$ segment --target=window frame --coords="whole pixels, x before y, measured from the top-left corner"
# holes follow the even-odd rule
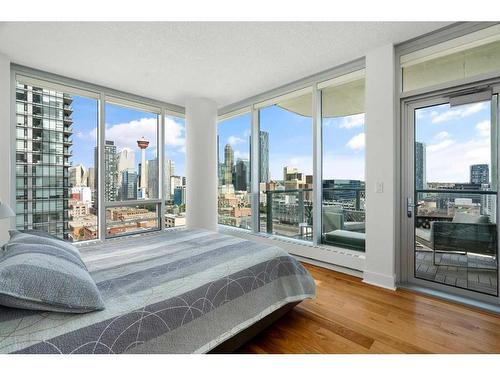
[[[218,114],[218,122],[245,112],[251,111],[251,139],[250,152],[251,176],[252,224],[251,234],[274,238],[306,246],[323,247],[327,249],[337,249],[344,254],[348,254],[357,257],[364,255],[357,251],[323,244],[321,240],[322,236],[322,125],[322,111],[321,104],[322,100],[321,89],[325,86],[331,84],[332,80],[342,80],[344,76],[351,74],[358,74],[366,68],[365,57],[353,61],[275,89],[255,96],[219,109]],[[270,235],[260,232],[259,213],[260,202],[259,183],[260,152],[259,141],[260,124],[259,111],[262,107],[272,104],[284,98],[291,98],[303,94],[312,90],[312,109],[313,165],[313,237],[312,241],[289,238],[276,235]],[[230,229],[236,230],[240,229],[219,224]],[[303,255],[310,256],[306,250]]]
[[[144,233],[165,229],[165,204],[163,200],[164,163],[163,159],[165,154],[165,116],[174,114],[185,119],[185,108],[183,107],[102,86],[15,64],[11,64],[11,89],[10,94],[11,104],[11,130],[10,137],[12,146],[16,144],[17,115],[16,110],[17,101],[16,96],[18,82],[28,82],[45,88],[49,92],[53,90],[66,92],[72,94],[86,96],[97,100],[98,110],[97,129],[98,133],[96,146],[98,147],[98,171],[97,192],[98,202],[104,202],[98,205],[98,239],[79,242],[75,244],[106,240],[108,238],[116,238],[117,236],[106,236],[106,209],[115,206],[118,202],[121,207],[145,204],[158,204],[159,224],[157,229],[139,232]],[[157,199],[151,199],[115,202],[105,202],[104,180],[101,175],[104,170],[105,120],[105,107],[107,102],[150,112],[158,115],[157,145],[159,190]],[[11,189],[10,202],[12,207],[16,207],[16,147],[12,147],[10,156],[13,167],[11,171]],[[125,235],[138,235],[137,231]]]

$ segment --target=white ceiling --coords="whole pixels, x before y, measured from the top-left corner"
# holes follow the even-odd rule
[[[224,106],[360,57],[369,50],[388,43],[399,43],[450,24],[443,22],[396,22],[258,23],[196,23],[192,22],[132,23],[60,23],[48,22],[7,23],[0,23],[0,51],[9,56],[16,63],[132,93],[181,105],[190,97],[207,97],[216,101],[219,106]]]

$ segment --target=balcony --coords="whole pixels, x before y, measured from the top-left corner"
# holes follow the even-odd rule
[[[69,116],[65,116],[67,115],[63,116],[63,120],[65,125],[70,124],[74,123],[73,122],[72,118]]]
[[[496,192],[481,190],[462,191],[450,190],[418,190],[417,195],[418,206],[415,216],[415,277],[461,288],[493,295],[497,294],[498,282],[497,278],[498,256],[497,228],[496,219]]]
[[[364,207],[365,188],[325,188],[322,193],[330,199],[323,199],[322,206],[323,211],[322,216],[322,242],[329,245],[342,247],[360,251],[364,251],[365,214]],[[303,240],[312,241],[313,229],[313,189],[298,189],[296,190],[280,190],[264,191],[265,202],[261,203],[260,212],[260,231]]]
[[[265,203],[261,198],[260,215],[260,228],[261,232],[305,240],[312,241],[312,189],[299,189],[291,190],[275,190],[265,191]]]

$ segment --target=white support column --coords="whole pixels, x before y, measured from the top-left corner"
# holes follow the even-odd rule
[[[188,227],[197,228],[203,228],[216,231],[217,227],[217,143],[216,139],[217,133],[217,104],[211,100],[202,98],[196,98],[186,101],[186,178],[187,182],[186,191],[186,223]]]
[[[10,114],[11,110],[11,81],[10,60],[7,56],[0,53],[0,130],[2,143],[1,147],[2,153],[0,160],[0,200],[9,204],[14,211],[16,209],[11,187],[13,186],[12,176],[11,157],[15,151],[11,148],[15,146],[15,141],[11,143],[11,129],[12,123]],[[8,229],[15,224],[15,218],[10,219],[0,219],[0,243],[2,244],[8,241]]]
[[[364,282],[391,289],[395,289],[395,244],[396,224],[395,220],[396,200],[396,143],[395,98],[394,48],[391,43],[370,52],[366,56],[366,129],[365,133],[366,139],[366,255],[364,275]]]

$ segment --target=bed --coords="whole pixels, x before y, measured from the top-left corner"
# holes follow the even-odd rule
[[[83,314],[72,314],[34,311],[0,307],[0,353],[59,353],[63,354],[76,353],[198,353],[231,351],[281,316],[294,305],[315,295],[315,282],[302,265],[280,248],[223,234],[197,229],[172,229],[164,231],[79,246],[82,256],[105,301],[106,310]]]

